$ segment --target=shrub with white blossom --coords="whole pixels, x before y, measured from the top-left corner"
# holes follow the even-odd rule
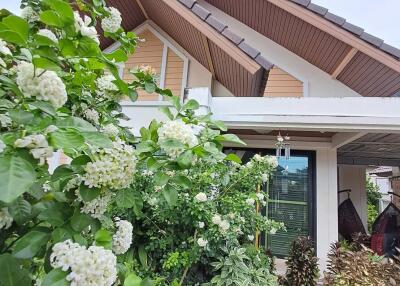
[[[183,103],[168,90],[158,88],[155,70],[148,66],[143,66],[131,71],[135,79],[129,82],[121,80],[116,63],[124,62],[134,51],[138,39],[135,34],[121,29],[121,12],[99,0],[77,1],[72,6],[68,0],[22,0],[21,18],[3,11],[0,25],[0,285],[6,274],[8,285],[32,285],[35,281],[42,286],[59,285],[84,286],[138,285],[165,286],[209,282],[219,271],[211,268],[212,263],[225,256],[220,247],[236,248],[244,246],[257,231],[274,232],[282,230],[282,225],[266,218],[256,211],[256,204],[264,205],[268,198],[254,191],[257,185],[267,183],[276,164],[272,157],[256,157],[248,165],[240,166],[240,159],[232,154],[226,155],[222,150],[224,142],[243,143],[237,136],[228,133],[224,123],[210,120],[210,115],[196,116],[197,102],[191,99]],[[136,139],[127,127],[120,126],[119,119],[126,119],[119,102],[121,98],[137,99],[138,90],[159,94],[173,106],[161,108],[169,120],[162,123],[153,120],[149,127],[140,129],[141,137]],[[99,47],[100,36],[96,28],[97,22],[104,32],[104,36],[121,43],[115,52],[106,55]],[[59,156],[67,156],[67,163],[56,166]]]

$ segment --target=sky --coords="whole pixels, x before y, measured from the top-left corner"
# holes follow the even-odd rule
[[[387,43],[400,49],[400,25],[399,21],[400,17],[400,0],[328,0],[312,0],[313,3],[317,4],[329,9],[333,13],[345,18],[349,22],[363,28],[367,32],[382,39]],[[0,0],[0,7],[5,8],[17,14],[19,10],[19,0]]]

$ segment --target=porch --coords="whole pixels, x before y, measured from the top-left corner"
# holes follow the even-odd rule
[[[269,153],[273,152],[278,132],[289,135],[293,158],[308,157],[309,178],[309,185],[303,184],[303,189],[307,188],[307,193],[302,194],[307,198],[300,201],[304,211],[298,209],[297,214],[307,213],[305,219],[295,221],[308,227],[301,230],[315,238],[321,270],[325,267],[327,254],[331,243],[338,240],[338,190],[352,188],[351,197],[362,220],[366,226],[365,170],[367,166],[376,165],[400,166],[400,114],[400,98],[365,98],[359,97],[339,98],[254,98],[212,97],[208,89],[204,88],[188,89],[184,99],[196,99],[201,105],[200,112],[212,111],[214,119],[224,121],[232,132],[236,134],[247,143],[247,147],[232,145],[225,146],[233,149],[237,148]],[[159,105],[168,105],[168,102],[152,102],[126,103],[122,106],[126,114],[133,119],[127,123],[137,134],[141,126],[146,126],[152,118],[165,121],[164,115],[158,111]],[[289,210],[294,210],[288,202],[284,202]],[[287,166],[292,167],[288,163],[282,162],[283,169]]]

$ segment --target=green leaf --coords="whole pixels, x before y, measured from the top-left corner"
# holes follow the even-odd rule
[[[82,213],[80,213],[79,208],[74,214],[72,218],[71,219],[71,225],[74,230],[79,232],[83,230],[91,224],[93,220],[89,215]]]
[[[194,160],[194,158],[193,154],[191,150],[188,150],[178,156],[177,161],[180,167],[183,168],[189,168]]]
[[[25,44],[28,38],[29,30],[29,24],[23,19],[19,17],[14,15],[12,15],[5,17],[2,21],[0,27],[0,38],[13,43],[23,45],[21,44]]]
[[[125,279],[123,286],[140,286],[142,281],[142,279],[135,274],[134,273],[130,273]]]
[[[64,23],[69,23],[73,22],[74,17],[73,15],[73,11],[70,5],[64,1],[60,0],[45,0],[42,2],[44,2],[48,5],[59,14],[60,18],[62,19]]]
[[[83,184],[81,184],[79,190],[81,196],[83,200],[83,201],[87,202],[91,201],[99,196],[101,192],[101,190],[97,188],[90,188],[87,186]]]
[[[48,233],[33,230],[25,235],[20,239],[16,243],[13,252],[13,256],[17,258],[24,259],[29,259],[35,256],[44,245],[46,245],[50,237]]]
[[[116,200],[117,206],[124,209],[131,208],[132,208],[134,212],[136,215],[140,215],[143,207],[143,201],[140,193],[137,191],[133,189],[125,189],[117,192],[115,200]]]
[[[60,179],[64,179],[73,176],[75,172],[74,171],[71,167],[70,165],[60,165],[62,166],[58,166],[54,171],[51,178],[53,180],[51,181],[56,181]]]
[[[174,117],[172,113],[169,108],[170,107],[164,106],[160,107],[159,110],[165,114],[171,121],[172,119],[173,121]]]
[[[185,176],[181,175],[177,175],[172,178],[172,180],[173,182],[185,188],[190,188],[192,185],[191,181]]]
[[[60,128],[73,128],[79,131],[84,132],[97,131],[97,129],[92,125],[88,122],[80,118],[71,116],[64,119],[60,119],[56,121],[56,126]]]
[[[63,271],[59,268],[51,270],[49,273],[48,272],[45,276],[41,284],[39,285],[44,286],[69,286],[70,284],[71,283],[66,280],[66,276],[68,275],[68,272]]]
[[[74,234],[73,238],[75,242],[81,245],[86,246],[87,246],[88,242],[87,241],[82,235],[78,234]]]
[[[28,124],[32,122],[34,118],[34,115],[30,112],[25,111],[20,109],[16,109],[12,110],[8,110],[10,111],[8,112],[11,119],[15,122],[19,124]]]
[[[14,103],[9,100],[5,99],[0,99],[0,110],[6,111],[7,110],[12,109],[15,105]]]
[[[213,121],[209,124],[211,124],[211,126],[215,126],[216,127],[222,131],[225,131],[223,132],[227,131],[227,127],[223,121]]]
[[[176,139],[168,138],[170,139],[166,139],[162,140],[159,142],[161,147],[164,148],[183,148],[184,146],[184,144],[178,140]]]
[[[67,207],[65,210],[66,204],[56,203],[53,202],[53,203],[38,214],[37,218],[40,220],[45,221],[49,223],[53,226],[60,226],[64,225],[68,215],[67,210],[69,210]]]
[[[87,155],[83,155],[79,156],[75,158],[71,161],[71,165],[74,166],[81,166],[85,165],[90,162],[91,162],[91,158]]]
[[[43,36],[39,34],[32,35],[35,40],[35,44],[39,46],[58,46],[58,44],[49,38],[45,36]]]
[[[43,11],[40,15],[40,19],[44,24],[61,28],[63,25],[63,24],[60,17],[59,16],[56,12],[49,10],[45,11]]]
[[[170,178],[170,177],[163,172],[157,172],[154,177],[154,181],[155,185],[159,186],[163,186],[163,185],[167,184],[167,183]]]
[[[27,221],[30,217],[32,209],[32,208],[29,202],[25,200],[21,197],[17,198],[13,203],[13,204],[8,207],[8,209],[10,213],[14,220],[15,221],[20,225]]]
[[[58,130],[50,134],[50,143],[53,147],[62,149],[66,148],[74,148],[78,149],[84,146],[85,140],[83,136],[76,131],[71,129],[69,130]]]
[[[111,139],[107,136],[106,135],[99,132],[81,132],[81,133],[85,140],[85,142],[91,145],[96,146],[100,148],[111,148],[113,145]]]
[[[29,104],[31,105],[50,115],[53,116],[57,116],[56,111],[52,105],[48,102],[42,101],[36,101]]]
[[[239,137],[233,134],[226,134],[222,135],[219,135],[215,137],[215,140],[223,142],[230,142],[242,145],[246,145],[246,143],[242,141]]]
[[[0,285],[5,286],[26,286],[31,285],[31,279],[29,278],[29,274],[27,270],[22,267],[17,259],[6,252],[5,254],[0,255]]]
[[[72,235],[70,233],[67,229],[58,227],[53,231],[51,235],[53,243],[61,242],[66,240],[68,239],[72,239]]]
[[[231,161],[241,164],[242,163],[241,159],[235,154],[231,153],[227,155],[224,159],[224,160]]]
[[[137,100],[138,96],[138,95],[137,91],[130,88],[129,87],[128,93],[129,94],[127,94],[131,101],[134,102]]]
[[[155,92],[156,88],[156,84],[152,82],[145,82],[145,91],[150,94]]]
[[[35,67],[45,69],[45,70],[60,71],[61,69],[61,68],[58,64],[53,61],[43,57],[37,58],[37,57],[32,60],[32,62]]]
[[[16,156],[5,156],[0,158],[0,200],[6,203],[10,203],[14,200],[19,196],[29,190],[30,187],[32,186],[36,179],[36,173],[34,169],[30,163],[20,157]]]
[[[108,230],[104,229],[99,229],[95,234],[95,239],[96,245],[101,246],[105,247],[103,248],[111,249],[112,245],[112,236],[110,232]]]
[[[147,277],[146,279],[145,277],[144,281],[143,279],[140,285],[141,286],[155,286],[156,284],[157,283],[153,280]]]
[[[164,187],[162,191],[164,197],[169,206],[171,207],[175,206],[178,199],[178,193],[176,189],[169,185],[168,185]]]
[[[138,248],[138,254],[140,263],[141,261],[142,266],[147,268],[148,266],[148,258],[147,253],[145,249],[144,245],[140,245]]]
[[[193,99],[191,99],[185,103],[182,108],[182,111],[187,110],[195,110],[199,108],[199,103],[195,100]]]
[[[113,52],[108,54],[105,54],[105,57],[110,60],[113,60],[118,63],[121,62],[126,62],[128,58],[127,54],[121,49],[118,49]]]

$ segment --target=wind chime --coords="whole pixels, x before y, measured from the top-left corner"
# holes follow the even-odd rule
[[[280,132],[279,133],[277,136],[277,141],[275,145],[276,147],[276,155],[277,159],[284,157],[287,160],[289,160],[291,155],[291,147],[289,142],[290,140],[290,136],[289,138],[288,133],[286,136],[282,136]]]

